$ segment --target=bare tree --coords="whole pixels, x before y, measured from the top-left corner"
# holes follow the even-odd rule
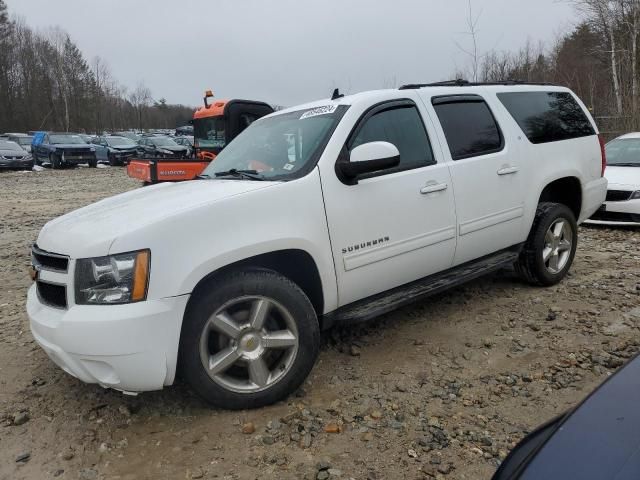
[[[478,25],[482,12],[480,11],[475,17],[473,12],[471,0],[468,0],[468,11],[466,21],[468,30],[463,33],[469,36],[471,40],[471,44],[470,48],[465,48],[456,41],[456,47],[469,57],[470,63],[471,77],[474,82],[478,82],[481,57],[480,57],[478,50]]]
[[[616,31],[616,26],[620,3],[618,1],[604,0],[570,0],[580,12],[586,15],[587,19],[598,28],[602,30],[603,34],[607,39],[609,43],[609,56],[612,81],[616,105],[616,110],[618,115],[622,115],[623,111],[623,104],[618,58]]]
[[[150,89],[143,83],[145,82],[140,82],[135,89],[129,96],[129,100],[137,112],[138,128],[142,131],[142,124],[143,110],[151,105],[152,99],[152,95]]]

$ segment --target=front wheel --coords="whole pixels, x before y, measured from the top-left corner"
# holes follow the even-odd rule
[[[576,219],[572,211],[566,205],[555,203],[545,202],[539,204],[531,231],[515,268],[525,281],[533,285],[550,286],[559,283],[567,274],[572,264],[576,252],[578,240]]]
[[[52,153],[49,157],[50,165],[52,169],[60,169],[62,165],[60,157],[57,155]]]
[[[227,409],[257,408],[277,402],[296,390],[308,376],[318,355],[320,334],[316,314],[308,298],[301,289],[287,278],[273,271],[252,269],[231,273],[212,281],[193,297],[186,313],[180,342],[180,365],[182,374],[195,391],[207,401],[215,406]]]

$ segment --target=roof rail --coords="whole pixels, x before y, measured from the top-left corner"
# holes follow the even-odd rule
[[[544,86],[555,86],[555,84],[543,82],[530,82],[518,80],[507,80],[495,82],[472,82],[462,79],[452,80],[439,82],[420,84],[407,84],[399,87],[399,90],[418,89],[428,87],[444,87],[448,86],[455,87],[490,86],[514,86],[521,85]]]

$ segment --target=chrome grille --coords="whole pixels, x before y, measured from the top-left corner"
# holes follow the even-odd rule
[[[34,267],[59,272],[68,272],[69,257],[62,255],[49,252],[43,250],[34,245],[32,248],[32,262]]]

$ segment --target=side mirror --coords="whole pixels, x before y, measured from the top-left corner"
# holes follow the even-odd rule
[[[400,153],[396,146],[388,142],[378,141],[363,144],[358,146],[351,151],[349,162],[338,162],[336,165],[343,177],[351,181],[355,180],[359,175],[371,173],[396,167],[400,164]]]

